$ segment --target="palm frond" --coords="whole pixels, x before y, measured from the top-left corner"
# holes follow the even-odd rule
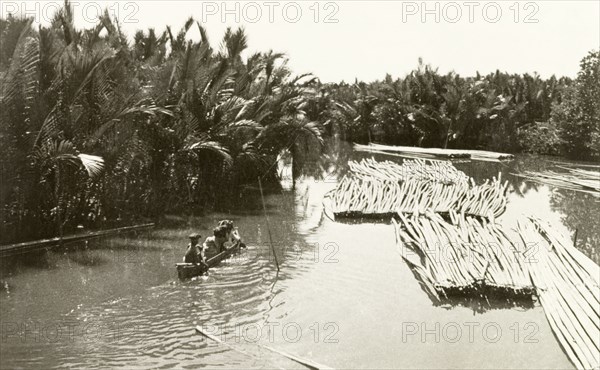
[[[78,154],[77,156],[90,177],[92,178],[100,175],[104,167],[104,162],[103,158],[94,155],[82,154]]]
[[[104,48],[100,49],[96,49],[94,52],[77,55],[74,61],[74,67],[86,76],[81,81],[77,89],[73,95],[73,102],[77,102],[82,92],[93,79],[95,73],[104,62],[115,57],[116,53],[112,48]]]
[[[17,95],[23,91],[21,77],[24,73],[24,70],[32,71],[34,67],[39,61],[39,48],[34,38],[30,38],[32,18],[25,25],[18,38],[9,67],[5,74],[0,82],[2,87],[0,95],[0,103],[5,104],[11,104]]]
[[[243,146],[241,151],[238,154],[235,159],[235,166],[241,169],[241,171],[246,171],[250,168],[253,168],[263,172],[262,170],[268,167],[269,163],[265,156],[261,154],[253,143],[248,143]]]
[[[260,132],[265,128],[260,124],[251,120],[240,120],[238,121],[220,126],[218,131],[215,131],[215,134],[222,135],[232,136],[236,134],[240,130],[247,130],[251,132]]]
[[[199,30],[201,38],[201,42],[209,47],[210,47],[210,43],[209,39],[208,34],[205,27],[200,24],[200,22],[197,22],[197,26]]]
[[[152,100],[147,99],[143,99],[131,106],[126,105],[121,109],[117,111],[115,115],[111,117],[98,128],[93,135],[94,138],[99,138],[116,125],[116,124],[124,122],[129,117],[133,115],[142,115],[150,117],[154,117],[158,114],[163,114],[169,116],[173,116],[173,113],[169,110],[165,108],[157,106]],[[113,103],[118,104],[118,101]]]
[[[57,104],[53,108],[45,118],[39,130],[36,138],[33,143],[34,148],[40,145],[40,144],[58,136],[60,133],[60,122],[62,118],[62,113]]]
[[[104,167],[104,161],[101,157],[93,155],[81,154],[77,153],[72,142],[68,140],[48,140],[34,150],[33,157],[39,166],[49,168],[62,164],[74,167],[78,167],[82,166],[87,172],[90,177],[94,177],[100,174]]]
[[[249,128],[257,130],[262,130],[263,126],[256,122],[252,120],[240,120],[228,125],[228,128]]]
[[[306,74],[301,74],[293,78],[290,82],[291,85],[293,85],[297,83],[301,80],[307,77],[312,77],[312,78],[302,84],[308,84],[313,82],[317,80],[317,78],[315,75],[314,77],[312,73],[304,73]]]
[[[233,160],[227,148],[226,148],[217,142],[213,141],[194,140],[194,141],[187,145],[186,150],[192,151],[196,153],[207,152],[215,154],[223,160],[226,165],[230,166],[233,162]]]
[[[322,134],[320,126],[321,126],[319,122],[313,122],[315,121],[311,122],[307,122],[303,124],[300,125],[300,128],[306,136],[310,137],[315,140],[322,146],[324,143]]]
[[[241,27],[234,32],[232,32],[231,27],[227,29],[223,39],[222,46],[223,49],[229,59],[232,60],[239,57],[242,52],[247,48],[247,37],[243,28]]]

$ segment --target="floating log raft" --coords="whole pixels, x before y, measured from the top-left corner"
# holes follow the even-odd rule
[[[399,222],[393,220],[397,242],[403,258],[411,268],[427,294],[436,302],[459,295],[478,296],[500,295],[509,298],[525,297],[535,294],[539,299],[553,332],[569,358],[578,369],[596,369],[600,367],[600,267],[576,248],[568,237],[557,234],[550,225],[533,218],[519,220],[517,231],[520,238],[510,239],[499,225],[451,213],[451,223],[447,222],[437,214],[430,213],[409,218],[399,213]]]
[[[579,369],[596,369],[600,367],[600,267],[574,247],[570,238],[558,234],[547,224],[536,219],[532,218],[519,222],[518,229],[520,237],[526,246],[534,246],[528,254],[531,260],[527,268],[549,323],[564,350],[574,365]]]
[[[359,151],[385,155],[390,156],[395,156],[404,158],[421,159],[435,160],[440,161],[451,160],[456,160],[456,158],[449,156],[441,156],[427,153],[415,152],[408,153],[406,152],[401,152],[387,151],[379,149],[374,146],[368,145],[354,144],[354,150]],[[467,162],[470,158],[469,156],[462,156],[461,158]]]
[[[409,218],[399,213],[400,222],[393,221],[396,232],[397,244],[401,250],[403,259],[412,267],[428,294],[439,299],[450,296],[463,295],[500,295],[514,298],[523,297],[530,298],[533,293],[533,288],[526,269],[518,255],[521,251],[521,245],[513,243],[497,224],[488,222],[483,222],[451,212],[451,223],[447,222],[437,214],[429,212],[425,215],[416,215]]]
[[[379,154],[394,157],[406,158],[417,159],[426,159],[432,161],[437,161],[441,162],[451,160],[447,158],[438,158],[433,155],[424,154],[418,153],[420,154],[415,154],[397,153],[389,151],[378,150],[369,146],[360,145],[355,143],[354,150],[359,151],[367,152],[375,154]],[[466,158],[461,160],[464,162],[470,161],[471,160]],[[452,159],[453,162],[460,161],[459,159]]]
[[[595,168],[600,169],[600,165],[596,164],[591,164],[575,163],[556,161],[552,161],[554,164],[572,167],[580,167]]]
[[[579,169],[575,169],[558,166],[558,167],[566,170],[569,172],[564,172],[546,171],[542,172],[526,171],[520,174],[512,174],[521,177],[527,180],[561,188],[590,193],[596,196],[600,197],[600,171],[591,171]]]
[[[444,165],[429,165],[423,161],[409,161],[404,165],[366,160],[360,163],[350,162],[350,174],[343,178],[331,195],[334,214],[348,213],[359,215],[395,213],[399,220],[392,218],[397,242],[403,258],[408,264],[428,295],[434,300],[441,301],[452,296],[499,296],[507,298],[529,298],[534,294],[538,296],[553,331],[567,355],[578,369],[600,368],[600,267],[575,248],[570,238],[559,235],[548,225],[532,218],[518,223],[518,237],[511,239],[501,226],[495,223],[495,218],[503,212],[506,205],[506,184],[502,185],[499,178],[478,186],[470,178],[466,181],[455,173],[452,179],[439,175]],[[600,192],[600,176],[596,172],[577,169],[567,169],[569,173],[557,175],[544,173],[543,179]],[[450,222],[443,218],[439,213],[447,213]]]
[[[474,160],[489,161],[497,161],[510,160],[514,159],[514,155],[512,154],[495,152],[478,150],[461,150],[459,151],[470,155],[470,158]]]
[[[494,179],[481,185],[475,185],[473,180],[468,184],[455,184],[447,185],[436,182],[427,182],[409,179],[404,181],[376,180],[371,180],[345,176],[330,194],[333,213],[339,217],[389,216],[398,213],[411,213],[415,212],[424,213],[429,210],[438,213],[446,213],[454,211],[480,217],[495,218],[500,216],[505,210],[507,201],[505,195],[507,187],[507,183],[502,184],[501,179]]]
[[[428,158],[434,157],[436,158],[457,159],[461,158],[477,160],[494,161],[514,159],[514,155],[505,153],[492,152],[488,151],[474,150],[445,149],[437,148],[427,148],[400,146],[393,146],[370,143],[372,144],[366,145],[354,144],[355,150],[364,151],[379,151],[400,153],[413,156],[422,156]]]
[[[374,150],[394,152],[417,156],[421,155],[430,156],[437,158],[463,158],[467,159],[471,158],[470,154],[458,151],[445,149],[433,148],[408,147],[406,146],[391,146],[372,143],[368,145],[355,144],[354,147],[357,150],[369,150],[374,149]]]
[[[409,213],[415,212],[424,213],[428,210],[439,213],[447,213],[452,210],[480,217],[498,217],[504,212],[506,205],[506,194],[507,183],[502,184],[500,177],[476,186],[474,180],[448,162],[416,160],[407,160],[401,165],[389,161],[379,162],[372,159],[366,159],[360,162],[349,161],[350,174],[342,179],[331,195],[333,212],[337,217],[390,217],[398,212]]]
[[[371,158],[364,159],[360,162],[354,161],[348,163],[351,172],[354,177],[367,180],[374,179],[392,181],[410,180],[415,180],[427,182],[438,182],[444,184],[468,184],[470,179],[464,172],[460,171],[449,162],[433,161],[429,161],[429,163],[422,159],[410,160],[406,160],[401,164],[389,161],[379,162]]]

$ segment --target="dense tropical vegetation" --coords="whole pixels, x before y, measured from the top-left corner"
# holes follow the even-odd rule
[[[75,29],[72,9],[67,2],[49,26],[34,30],[30,20],[10,17],[0,23],[2,39],[0,116],[1,200],[1,242],[60,234],[79,225],[89,226],[139,217],[157,217],[167,212],[198,211],[235,198],[229,196],[249,184],[255,185],[259,175],[266,184],[277,182],[276,159],[283,151],[289,152],[297,172],[310,153],[318,153],[323,142],[320,122],[310,107],[315,91],[315,79],[308,75],[292,76],[281,53],[255,53],[244,60],[240,55],[248,46],[243,30],[227,30],[218,49],[212,46],[203,27],[190,18],[178,33],[169,28],[159,35],[153,30],[136,32],[132,44],[106,12],[95,28],[83,30]],[[193,43],[185,37],[191,27],[197,27],[203,38]]]
[[[563,154],[584,159],[599,157],[600,112],[598,105],[600,101],[599,62],[598,52],[591,52],[581,63],[582,70],[576,80],[552,77],[544,79],[537,75],[522,75],[497,72],[486,76],[462,77],[454,73],[443,75],[420,61],[418,68],[403,78],[393,79],[388,75],[384,80],[371,83],[337,84],[326,87],[338,107],[336,120],[344,130],[346,140],[364,143],[375,141],[387,144],[446,148],[479,149],[507,152],[532,152],[544,154]]]
[[[246,55],[247,38],[243,30],[228,29],[218,45],[211,42],[203,25],[190,18],[178,32],[169,27],[163,32],[150,29],[128,37],[106,12],[93,29],[76,29],[72,9],[67,1],[48,27],[32,28],[32,19],[0,18],[0,210],[0,243],[57,235],[72,231],[76,226],[95,227],[141,218],[155,218],[170,212],[199,212],[216,207],[233,207],[245,189],[255,187],[259,176],[265,185],[278,186],[277,160],[284,154],[291,160],[293,178],[321,156],[327,136],[365,144],[371,141],[391,144],[533,152],[593,158],[600,155],[598,52],[593,52],[582,61],[582,71],[576,80],[501,73],[465,78],[452,73],[444,75],[422,63],[406,77],[366,83],[323,84],[311,75],[292,76],[283,54],[271,51]],[[195,27],[201,36],[196,43],[187,35]]]

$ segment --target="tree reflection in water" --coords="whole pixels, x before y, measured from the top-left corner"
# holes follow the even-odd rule
[[[598,247],[600,244],[600,199],[590,194],[574,191],[562,189],[558,189],[552,193],[551,204],[552,209],[562,214],[561,218],[563,222],[573,234],[577,229],[577,236],[576,247],[594,261],[595,263],[600,264],[600,251]]]

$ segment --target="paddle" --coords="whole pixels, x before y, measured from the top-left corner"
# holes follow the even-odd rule
[[[218,338],[209,333],[203,331],[201,327],[200,326],[196,326],[195,328],[197,332],[210,339],[220,344],[224,345],[230,349],[236,352],[247,356],[260,361],[260,358],[257,357],[251,354],[244,351],[238,349],[227,343],[222,341]]]
[[[271,347],[258,344],[256,344],[257,346],[268,350],[278,354],[285,357],[306,367],[310,369],[317,370],[324,369],[333,369],[331,368],[314,362],[310,360],[303,359],[297,356],[292,355],[283,351],[275,349]],[[197,332],[212,340],[216,342],[224,345],[236,352],[246,355],[255,359],[259,359],[256,356],[240,350],[236,348],[214,336],[209,333],[205,332],[200,326],[196,326],[195,328]]]

